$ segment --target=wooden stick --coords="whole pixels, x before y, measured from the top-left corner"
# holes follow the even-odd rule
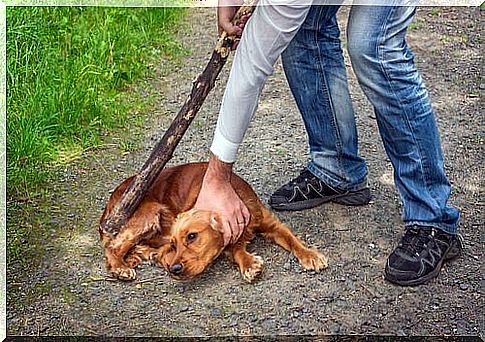
[[[106,233],[114,236],[127,221],[137,208],[143,197],[160,173],[165,165],[172,157],[174,151],[190,124],[201,107],[210,90],[214,87],[217,78],[229,55],[235,39],[235,37],[223,32],[218,41],[210,59],[206,67],[200,76],[193,83],[192,91],[170,126],[162,138],[157,144],[142,168],[125,191],[120,200],[101,224],[101,229]],[[239,8],[233,20],[233,24],[238,24],[242,17],[253,12],[256,4],[256,0],[250,0]]]
[[[142,280],[136,281],[136,284],[141,284],[154,281],[162,279],[166,279],[167,278],[164,274],[163,276],[159,276],[155,277]]]

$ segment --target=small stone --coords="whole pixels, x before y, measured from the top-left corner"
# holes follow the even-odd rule
[[[333,324],[330,328],[330,332],[333,334],[339,334],[339,333],[341,329],[340,325],[336,324]]]
[[[273,319],[269,319],[264,321],[263,321],[261,325],[262,325],[262,328],[266,330],[271,331],[274,329],[275,325],[275,321]]]
[[[212,311],[212,315],[217,317],[221,316],[222,313],[220,309],[218,308],[214,308]]]
[[[460,285],[460,289],[466,291],[469,287],[469,285],[464,283],[463,283],[461,284]]]

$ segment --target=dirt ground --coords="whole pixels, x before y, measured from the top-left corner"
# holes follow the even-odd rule
[[[98,217],[111,190],[140,167],[185,99],[193,80],[206,64],[214,43],[215,13],[213,9],[190,10],[189,22],[179,32],[180,39],[191,51],[180,66],[163,61],[153,67],[156,72],[135,90],[157,97],[157,106],[147,115],[144,127],[129,128],[124,138],[135,143],[128,153],[116,143],[120,137],[111,137],[113,144],[89,153],[59,172],[59,180],[48,184],[48,194],[37,206],[36,212],[22,224],[46,232],[42,241],[25,241],[26,245],[35,243],[39,251],[32,266],[18,263],[8,265],[8,334],[21,335],[195,336],[331,334],[454,335],[484,335],[483,281],[484,193],[483,173],[484,131],[481,93],[484,89],[481,36],[483,28],[483,13],[477,8],[421,8],[410,30],[409,41],[432,98],[442,139],[447,172],[453,184],[452,201],[462,212],[460,231],[466,242],[466,254],[444,267],[438,278],[423,286],[404,288],[390,284],[382,278],[385,260],[403,231],[399,196],[392,183],[392,169],[383,149],[372,109],[362,93],[349,66],[351,91],[357,116],[361,154],[367,159],[373,202],[365,207],[348,207],[332,204],[302,212],[277,214],[307,243],[320,249],[329,257],[329,268],[321,273],[303,272],[294,258],[281,249],[259,238],[251,246],[266,262],[260,281],[247,285],[229,262],[221,258],[199,278],[187,283],[173,281],[159,268],[146,264],[138,270],[138,281],[127,283],[106,279],[102,250],[97,231]],[[267,83],[258,112],[245,139],[236,168],[238,173],[250,182],[263,200],[304,166],[308,157],[305,132],[279,63],[275,72]],[[171,164],[205,160],[228,71],[228,67],[179,146]],[[343,31],[349,8],[343,8],[339,14]],[[172,71],[162,74],[158,71],[163,67]]]

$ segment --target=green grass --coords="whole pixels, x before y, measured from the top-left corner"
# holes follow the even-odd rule
[[[8,7],[7,12],[7,193],[9,198],[28,197],[45,178],[50,166],[70,155],[70,151],[80,151],[100,144],[106,131],[128,124],[129,111],[140,104],[122,91],[128,86],[149,72],[148,64],[161,56],[169,58],[179,55],[183,48],[170,36],[185,11],[181,8],[114,8],[86,7],[82,8],[66,7]]]

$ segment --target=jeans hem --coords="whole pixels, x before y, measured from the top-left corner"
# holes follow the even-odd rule
[[[409,228],[414,225],[426,226],[430,226],[441,230],[447,233],[452,235],[457,234],[458,223],[456,224],[451,224],[441,223],[422,221],[406,221],[405,224],[405,229]]]
[[[352,192],[361,190],[368,187],[368,182],[366,177],[360,182],[356,184],[351,184],[336,180],[336,179],[330,176],[316,166],[313,162],[308,162],[307,169],[326,184],[333,188],[337,190],[346,191],[350,191]]]

